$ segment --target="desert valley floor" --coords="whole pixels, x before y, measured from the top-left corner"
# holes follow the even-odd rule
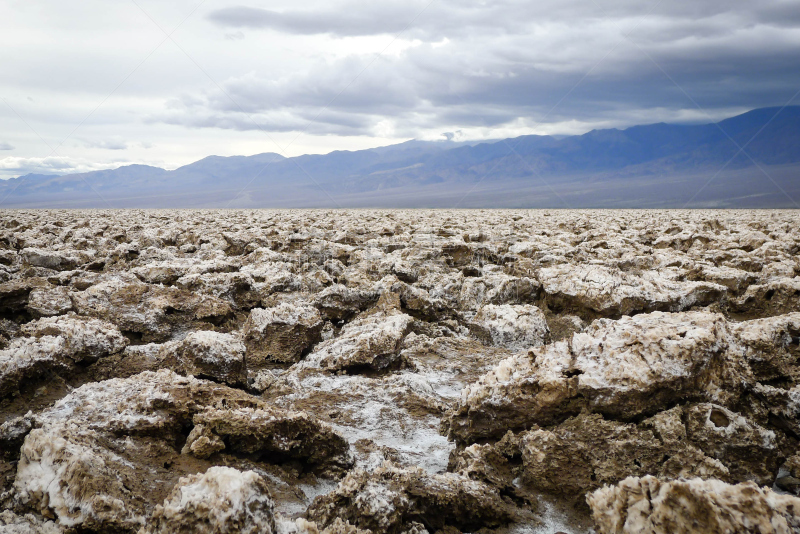
[[[750,532],[766,534],[800,532],[800,218],[798,211],[197,210],[0,210],[0,533],[113,533],[450,534]]]

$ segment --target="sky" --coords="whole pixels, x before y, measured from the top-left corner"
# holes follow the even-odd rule
[[[33,172],[66,174],[140,163],[172,169],[210,155],[248,155],[272,151],[287,156],[383,146],[411,139],[440,140],[496,139],[528,134],[580,134],[590,130],[657,122],[688,123],[711,122],[758,107],[800,103],[800,4],[797,0],[640,0],[393,0],[369,2],[342,1],[142,0],[0,0],[0,179]]]

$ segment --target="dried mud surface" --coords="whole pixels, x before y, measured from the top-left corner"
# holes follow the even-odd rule
[[[739,532],[800,533],[800,214],[793,211],[237,211],[53,211],[0,211],[0,533],[112,533],[451,534]]]

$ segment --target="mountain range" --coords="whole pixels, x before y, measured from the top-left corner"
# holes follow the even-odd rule
[[[651,124],[622,129],[604,129],[573,136],[525,136],[488,142],[412,141],[381,148],[285,158],[275,153],[227,157],[211,156],[171,171],[144,165],[131,165],[109,170],[59,176],[31,174],[0,182],[0,208],[44,207],[89,208],[122,207],[161,208],[232,207],[487,207],[593,208],[598,207],[797,207],[800,200],[800,105],[781,108],[760,108],[719,122],[699,125]]]

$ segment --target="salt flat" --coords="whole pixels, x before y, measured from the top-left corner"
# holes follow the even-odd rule
[[[800,214],[796,211],[362,210],[5,210],[0,217],[0,532],[256,532],[307,533],[602,532],[734,531],[795,532],[800,528],[800,421]]]

